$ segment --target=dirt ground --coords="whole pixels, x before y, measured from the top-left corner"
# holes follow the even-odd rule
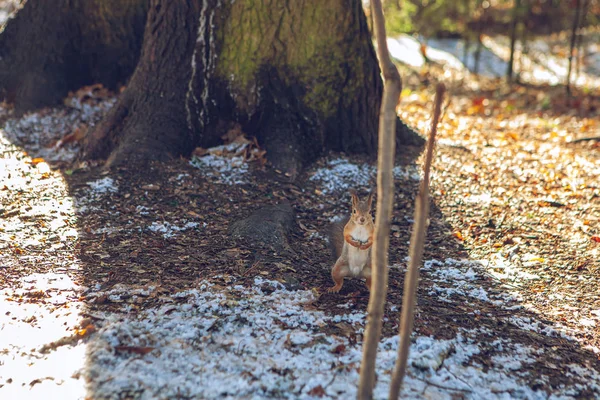
[[[86,305],[75,334],[63,343],[46,343],[50,349],[93,337],[94,315],[122,311],[123,297],[116,301],[109,296],[88,296],[91,292],[154,287],[153,295],[139,297],[129,306],[138,311],[162,305],[165,298],[208,281],[218,287],[250,286],[261,276],[283,283],[288,290],[310,290],[316,295],[307,308],[330,315],[367,310],[368,292],[361,281],[347,280],[340,294],[324,293],[330,283],[331,258],[324,236],[332,218],[348,211],[350,198],[345,187],[356,186],[364,192],[375,185],[373,160],[330,153],[312,166],[293,184],[268,166],[253,162],[238,184],[228,184],[227,173],[193,168],[187,159],[107,170],[87,163],[72,163],[77,146],[51,147],[75,126],[91,125],[103,115],[105,98],[87,97],[81,101],[99,109],[89,116],[80,105],[39,112],[32,124],[17,125],[9,110],[3,110],[3,121],[14,121],[1,145],[5,168],[0,210],[3,220],[1,246],[0,287],[9,293],[6,300],[17,304],[44,303],[49,294],[23,283],[26,277],[50,272],[67,275],[84,289],[72,293],[70,300]],[[432,179],[431,215],[417,305],[415,334],[449,340],[464,331],[476,332],[482,351],[473,358],[486,369],[501,351],[492,343],[501,337],[540,350],[519,377],[524,385],[550,393],[560,387],[592,378],[585,375],[576,378],[564,372],[563,365],[578,364],[600,372],[600,141],[587,139],[600,135],[598,94],[580,92],[569,101],[560,88],[512,86],[472,78],[448,83],[450,96],[444,108]],[[403,284],[421,148],[403,148],[397,158],[398,173],[390,247],[390,277],[384,337],[396,335]],[[294,208],[298,223],[291,239],[291,250],[283,253],[234,241],[227,234],[228,226],[262,206],[286,202]],[[405,73],[405,88],[399,112],[404,121],[423,134],[427,132],[434,86],[424,74]],[[342,184],[315,178],[323,170],[334,171],[338,159],[364,169],[350,170]],[[361,333],[348,324],[323,325],[322,333],[345,337],[353,344],[361,341]],[[480,272],[467,282],[437,272],[437,265],[450,265],[466,277],[474,267]],[[576,393],[577,398],[593,398],[600,395],[591,386]],[[40,208],[46,201],[55,205],[51,212]],[[68,203],[75,210],[70,214],[60,209]],[[58,129],[57,121],[71,121]]]

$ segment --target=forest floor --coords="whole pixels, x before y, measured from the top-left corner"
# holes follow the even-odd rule
[[[324,234],[332,218],[349,210],[348,187],[365,190],[376,185],[374,161],[335,153],[323,157],[294,184],[259,162],[245,163],[237,145],[223,147],[193,161],[182,159],[140,170],[129,166],[109,171],[90,164],[73,163],[78,142],[58,143],[66,135],[80,132],[100,119],[115,99],[99,88],[86,88],[67,99],[63,107],[46,109],[18,118],[3,108],[0,144],[0,398],[120,399],[127,398],[354,398],[356,391],[368,292],[361,281],[347,280],[340,294],[326,294],[332,264]],[[557,87],[511,86],[472,76],[446,82],[451,95],[445,104],[433,170],[431,219],[420,284],[409,371],[404,388],[405,398],[466,399],[556,399],[600,397],[600,153],[599,140],[578,140],[600,135],[599,94],[578,92],[569,101]],[[376,399],[386,398],[398,341],[396,336],[415,194],[420,180],[420,149],[404,148],[397,158],[395,207],[390,246],[389,291],[377,369]],[[250,247],[229,238],[227,228],[261,206],[288,202],[296,212],[297,226],[287,251]],[[436,71],[404,72],[405,88],[399,112],[403,120],[423,134],[427,134]]]

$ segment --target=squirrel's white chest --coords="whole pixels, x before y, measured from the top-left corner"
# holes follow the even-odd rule
[[[349,246],[348,251],[348,264],[351,274],[356,277],[361,276],[362,272],[366,265],[368,260],[371,249],[362,250],[358,248],[353,246]],[[351,235],[354,240],[364,243],[368,241],[370,235],[369,231],[366,227],[362,226],[358,226],[353,230]]]
[[[370,234],[369,230],[364,226],[359,225],[354,228],[351,235],[354,240],[358,241],[363,242],[363,243],[368,241]]]
[[[348,266],[352,275],[356,277],[361,276],[362,272],[366,265],[371,249],[364,250],[351,246],[350,246],[348,250]]]

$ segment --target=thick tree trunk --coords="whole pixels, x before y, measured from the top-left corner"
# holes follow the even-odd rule
[[[101,83],[112,89],[129,77],[136,66],[142,41],[145,18],[149,0],[71,0],[39,1],[31,0],[26,2],[13,19],[8,21],[0,37],[0,97],[14,103],[17,113],[60,102],[71,91],[88,84]]]
[[[257,137],[267,150],[267,159],[294,177],[305,163],[327,150],[374,154],[376,150],[378,118],[383,86],[361,2],[357,0],[319,0],[234,2],[213,0],[128,0],[117,6],[117,0],[108,0],[110,13],[101,6],[103,0],[55,0],[65,7],[71,3],[70,13],[58,13],[62,18],[31,33],[24,32],[26,22],[39,20],[50,11],[46,2],[29,0],[20,21],[13,21],[12,39],[23,35],[25,43],[46,43],[40,37],[47,37],[49,51],[34,52],[45,67],[31,65],[31,59],[21,58],[17,64],[25,66],[25,73],[13,87],[0,78],[0,86],[5,88],[9,98],[29,107],[48,103],[64,96],[66,90],[92,82],[115,83],[107,78],[126,75],[113,71],[124,47],[118,47],[111,53],[104,50],[83,50],[88,41],[75,39],[83,30],[83,15],[103,27],[112,26],[120,33],[96,42],[99,47],[115,42],[131,44],[136,61],[134,33],[144,32],[139,61],[127,86],[109,115],[89,133],[84,144],[84,158],[108,158],[109,165],[137,159],[163,160],[181,155],[189,155],[196,146],[208,147],[221,142],[221,136],[238,123],[246,134]],[[149,2],[146,25],[131,32],[120,26],[145,2]],[[400,122],[397,130],[399,142],[420,145],[424,141]],[[107,55],[102,64],[112,72],[100,77],[97,64],[100,53]],[[77,54],[96,54],[95,62],[91,57],[80,60]],[[52,90],[40,89],[40,82],[49,82]],[[130,66],[134,56],[129,53],[126,65]],[[71,20],[66,15],[79,14]],[[98,27],[94,32],[107,33]]]
[[[378,66],[360,1],[331,1],[309,0],[290,2],[220,2],[213,0],[194,0],[189,8],[183,1],[154,0],[150,9],[140,64],[113,113],[91,137],[86,149],[88,157],[105,157],[112,151],[109,161],[118,162],[137,157],[154,159],[187,154],[195,147],[216,145],[233,124],[240,124],[245,133],[256,137],[266,147],[268,160],[294,178],[304,165],[327,149],[373,154],[376,149],[377,128],[382,84]],[[412,133],[400,125],[400,136],[419,144]]]

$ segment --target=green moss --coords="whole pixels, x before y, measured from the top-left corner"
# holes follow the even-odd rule
[[[362,64],[363,53],[369,50],[368,44],[362,43],[353,14],[358,11],[350,9],[348,2],[340,0],[332,1],[315,0],[307,1],[273,2],[264,0],[248,0],[231,3],[229,17],[224,22],[217,38],[221,46],[216,72],[218,77],[227,81],[241,108],[253,106],[253,87],[257,73],[263,65],[274,66],[285,84],[300,83],[307,90],[302,102],[325,117],[331,116],[344,101],[350,102],[359,84],[365,80],[361,78],[366,71]]]

